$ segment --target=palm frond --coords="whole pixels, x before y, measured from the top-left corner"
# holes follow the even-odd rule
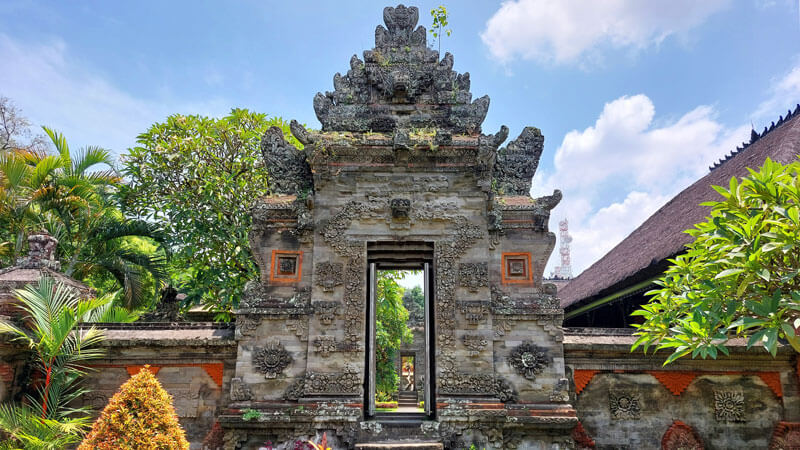
[[[72,174],[77,175],[84,175],[86,170],[95,165],[100,164],[104,164],[113,168],[113,160],[110,154],[107,150],[97,146],[88,146],[87,148],[81,149],[72,161]]]
[[[71,167],[72,161],[68,144],[64,135],[48,127],[42,126],[43,129],[50,139],[60,156],[63,166],[68,172],[72,172]]]

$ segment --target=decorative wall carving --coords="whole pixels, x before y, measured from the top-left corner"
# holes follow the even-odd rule
[[[335,316],[342,314],[342,306],[341,302],[335,301],[315,301],[313,305],[315,315],[323,325],[331,325],[335,319]]]
[[[328,292],[333,292],[336,286],[342,285],[344,281],[343,274],[343,263],[320,262],[315,265],[316,272],[315,275],[315,280],[317,285],[323,288],[323,291]]]
[[[285,324],[286,329],[295,333],[301,341],[308,341],[308,333],[309,327],[308,318],[297,318],[287,320]]]
[[[411,200],[404,198],[393,198],[390,202],[391,214],[392,220],[397,221],[408,221],[410,216],[411,204]]]
[[[313,341],[314,346],[316,352],[322,354],[320,355],[324,357],[328,357],[332,352],[337,352],[337,344],[334,336],[317,336]]]
[[[341,395],[350,395],[357,396],[362,394],[362,378],[359,368],[352,364],[346,363],[340,372],[331,373],[323,372],[307,372],[304,376],[292,383],[284,394],[284,398],[288,400],[296,400],[303,397],[308,396]]]
[[[532,127],[525,127],[519,137],[497,151],[497,157],[494,167],[495,190],[504,195],[513,195],[526,196],[530,194],[532,179],[536,171],[543,148],[544,138],[539,129]]]
[[[493,329],[495,338],[500,338],[504,337],[506,333],[510,332],[516,324],[516,320],[508,318],[495,317],[493,320]]]
[[[293,358],[280,342],[272,342],[261,348],[255,348],[253,352],[252,361],[254,366],[257,370],[265,375],[265,378],[275,378],[281,373],[293,362]]]
[[[484,262],[482,263],[463,263],[459,265],[459,278],[460,286],[465,287],[471,292],[478,292],[479,289],[488,285],[488,263]]]
[[[439,376],[437,380],[438,393],[446,395],[480,395],[497,397],[501,402],[516,402],[517,394],[507,381],[492,373],[486,374],[476,374],[458,371],[456,367],[455,358],[451,352],[443,352],[440,357]]]
[[[458,304],[460,310],[468,324],[473,325],[477,325],[486,320],[486,319],[491,311],[489,302],[483,301],[460,301]]]
[[[238,377],[232,377],[231,380],[231,386],[230,397],[232,401],[247,401],[252,400],[252,393],[251,389],[247,384],[243,382],[242,378]]]
[[[637,420],[641,418],[640,395],[641,394],[627,391],[609,391],[609,406],[611,414],[611,418],[614,420]]]
[[[676,420],[665,433],[662,439],[661,449],[665,450],[703,450],[704,448],[702,441],[693,428],[682,422]]]
[[[257,328],[261,324],[261,319],[255,316],[249,315],[238,315],[236,318],[236,329],[241,336],[248,336],[252,334]]]
[[[740,390],[714,390],[714,403],[715,417],[717,421],[741,422],[745,420],[744,399],[744,393]]]
[[[524,342],[512,350],[507,359],[508,364],[514,368],[517,373],[529,380],[535,380],[536,376],[541,373],[550,362],[546,350],[533,344],[532,342]]]
[[[470,356],[475,357],[479,355],[488,345],[488,340],[480,335],[462,335],[462,341],[464,345],[470,352]]]

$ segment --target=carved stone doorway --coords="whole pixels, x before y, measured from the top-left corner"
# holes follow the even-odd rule
[[[433,310],[434,275],[433,264],[434,244],[429,242],[390,242],[371,242],[367,244],[368,280],[366,355],[365,398],[365,417],[370,418],[380,418],[388,414],[395,415],[413,415],[420,419],[433,418],[435,411],[434,354],[435,354]],[[419,352],[412,354],[413,392],[423,391],[423,407],[420,411],[410,412],[388,413],[376,411],[376,324],[378,272],[382,270],[417,270],[422,272],[423,278],[422,287],[424,298],[422,329],[421,336],[423,341]],[[400,353],[398,364],[401,377],[399,391],[403,393],[403,363],[408,357],[408,353]]]

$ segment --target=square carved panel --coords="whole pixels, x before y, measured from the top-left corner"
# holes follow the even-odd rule
[[[532,273],[531,252],[517,252],[515,253],[503,253],[502,258],[502,280],[503,284],[518,283],[532,283]]]
[[[270,282],[299,282],[302,274],[302,251],[272,250]]]

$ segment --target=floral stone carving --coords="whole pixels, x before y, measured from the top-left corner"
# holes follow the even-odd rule
[[[278,343],[269,343],[266,347],[254,349],[252,360],[254,367],[267,378],[275,378],[287,368],[293,361],[292,357],[282,344]]]
[[[640,396],[639,394],[625,391],[611,391],[609,394],[609,404],[612,420],[637,420],[641,418]]]
[[[742,391],[726,390],[714,390],[714,401],[715,417],[717,421],[726,421],[739,422],[744,421],[744,395]]]
[[[460,286],[465,287],[472,292],[478,292],[479,288],[488,286],[488,263],[484,262],[485,263],[463,263],[459,265],[459,276]]]
[[[524,342],[513,349],[507,359],[509,365],[513,367],[520,375],[530,380],[535,380],[536,375],[540,374],[549,363],[549,359],[547,356],[546,351],[530,342]]]
[[[333,292],[336,286],[342,285],[344,280],[344,268],[342,263],[321,262],[316,265],[315,279],[318,286],[322,287],[324,292]]]

